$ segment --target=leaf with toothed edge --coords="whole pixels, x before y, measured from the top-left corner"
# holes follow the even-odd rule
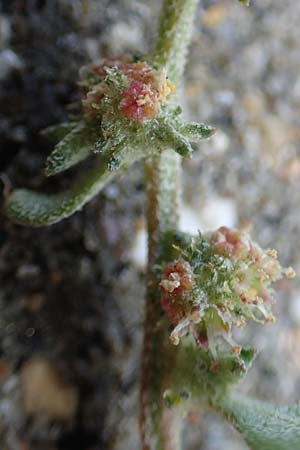
[[[93,155],[94,149],[96,144],[98,145],[100,131],[99,133],[95,127],[87,125],[83,123],[80,123],[67,134],[64,137],[56,146],[53,151],[47,159],[46,164],[45,172],[47,176],[52,176],[68,169],[83,160]]]

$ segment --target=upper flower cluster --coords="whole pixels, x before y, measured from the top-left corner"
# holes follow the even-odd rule
[[[164,268],[161,282],[162,306],[170,321],[175,327],[171,335],[172,342],[177,346],[182,336],[191,333],[200,347],[211,352],[216,357],[218,352],[227,342],[233,352],[239,354],[241,348],[232,340],[232,326],[243,327],[248,318],[261,323],[274,322],[274,317],[271,310],[273,300],[272,283],[281,278],[284,273],[291,278],[294,274],[293,269],[283,269],[277,259],[277,254],[275,250],[262,250],[256,243],[252,242],[248,234],[244,231],[232,230],[226,227],[221,227],[217,231],[196,237],[187,248],[181,251],[181,257],[176,261],[169,264]]]
[[[154,119],[160,114],[161,108],[170,98],[174,90],[174,85],[167,79],[167,75],[165,69],[160,70],[150,66],[145,62],[133,62],[128,58],[120,58],[105,61],[101,64],[90,67],[83,83],[86,95],[83,101],[84,112],[88,118],[100,118],[110,104],[114,107],[114,113],[125,117],[130,120],[142,122]]]
[[[117,170],[124,164],[153,154],[171,148],[182,156],[188,157],[194,152],[189,140],[197,141],[208,138],[214,133],[214,129],[203,124],[187,123],[181,119],[181,108],[176,106],[171,101],[175,88],[174,84],[169,80],[165,68],[152,65],[143,60],[135,61],[134,58],[122,57],[107,60],[102,63],[82,69],[80,82],[84,95],[82,102],[83,108],[83,121],[86,127],[93,129],[98,138],[93,152],[108,156],[108,170]]]
[[[46,162],[45,172],[46,176],[53,176],[67,170],[97,154],[91,169],[78,184],[61,194],[45,196],[22,190],[16,190],[7,203],[7,213],[16,222],[35,226],[48,225],[71,215],[97,194],[113,175],[111,172],[127,170],[135,162],[171,149],[183,157],[191,157],[195,148],[190,144],[210,138],[216,130],[204,124],[184,121],[181,116],[181,108],[171,101],[175,87],[168,79],[165,68],[132,58],[119,57],[121,58],[107,60],[102,63],[82,69],[80,83],[83,93],[82,105],[83,113],[69,122],[50,127],[43,132],[55,145]]]

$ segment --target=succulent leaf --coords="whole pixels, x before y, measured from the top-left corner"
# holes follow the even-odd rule
[[[15,190],[8,199],[6,206],[6,212],[9,218],[15,223],[37,227],[49,225],[53,224],[69,216],[78,210],[101,190],[112,177],[112,173],[107,168],[107,161],[101,161],[99,165],[86,173],[85,177],[68,190],[57,194],[50,195],[38,193],[26,189]]]
[[[47,176],[52,176],[70,168],[76,164],[92,155],[96,144],[99,139],[99,134],[95,128],[82,122],[80,123],[68,133],[64,137],[55,147],[53,151],[47,159],[46,164],[45,172]]]
[[[219,405],[219,410],[240,432],[252,450],[299,450],[300,446],[300,405],[287,406],[283,407],[276,407],[266,403],[232,394],[222,398],[218,401]]]
[[[184,136],[192,141],[193,141],[197,142],[201,140],[208,139],[216,132],[216,129],[210,126],[206,125],[202,123],[198,123],[190,122],[192,123],[188,123],[182,124],[184,125],[179,128],[179,132]]]
[[[143,148],[133,148],[124,140],[123,146],[115,155],[113,151],[106,155],[101,156],[95,166],[85,173],[84,177],[74,184],[69,190],[56,194],[43,194],[24,189],[16,190],[9,197],[6,204],[6,214],[15,223],[37,227],[50,225],[68,217],[80,209],[89,201],[118,173],[126,171],[133,163],[142,158],[149,156],[151,149],[147,151]]]

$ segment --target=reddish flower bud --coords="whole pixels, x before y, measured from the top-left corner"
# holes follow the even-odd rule
[[[179,260],[168,265],[164,270],[162,280],[160,284],[162,293],[162,306],[172,324],[177,325],[191,307],[190,301],[192,289],[195,285],[195,280],[190,266],[185,260]]]
[[[151,89],[151,86],[143,83],[142,81],[132,81],[128,89],[125,90],[121,96],[120,109],[127,118],[131,120],[144,121],[153,119],[159,114],[160,108],[157,92]]]

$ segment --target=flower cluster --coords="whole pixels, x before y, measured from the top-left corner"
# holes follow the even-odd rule
[[[108,60],[99,65],[90,67],[82,84],[85,88],[85,97],[83,101],[83,106],[85,114],[88,118],[101,118],[107,107],[112,106],[116,115],[120,115],[130,120],[134,121],[143,122],[154,119],[161,113],[161,106],[167,103],[174,90],[174,85],[167,79],[167,75],[165,69],[159,70],[149,65],[145,62],[131,62],[129,58],[121,58]]]
[[[248,318],[261,323],[275,322],[271,309],[274,300],[271,284],[279,279],[285,274],[289,277],[295,276],[292,269],[283,269],[277,259],[277,254],[275,250],[262,250],[256,243],[252,242],[248,234],[244,231],[232,230],[226,227],[221,227],[217,231],[199,236],[193,239],[188,247],[180,251],[180,258],[166,266],[163,271],[161,280],[162,306],[170,321],[175,327],[171,335],[171,339],[174,344],[178,345],[182,336],[192,333],[196,342],[203,350],[210,350],[215,358],[219,351],[228,346],[232,352],[239,354],[241,347],[236,344],[232,337],[232,326],[240,327],[244,326]]]
[[[137,161],[149,158],[171,149],[182,157],[190,158],[195,148],[190,144],[211,138],[216,130],[212,127],[204,124],[184,121],[181,116],[182,109],[171,100],[175,87],[168,79],[165,68],[134,57],[122,57],[108,60],[103,63],[80,69],[80,85],[83,93],[82,106],[82,113],[68,122],[49,127],[43,133],[54,145],[54,149],[47,158],[45,170],[46,176],[54,176],[67,170],[86,160],[90,160],[95,157],[88,172],[79,183],[75,183],[70,189],[60,194],[48,196],[21,190],[14,192],[7,203],[7,212],[11,219],[19,223],[38,226],[51,224],[71,215],[97,194],[113,175],[111,172],[124,171]]]
[[[96,141],[90,151],[106,157],[108,171],[115,171],[137,160],[148,157],[170,148],[184,157],[190,157],[194,150],[189,141],[197,142],[208,138],[214,134],[215,129],[209,126],[192,122],[184,122],[181,117],[181,108],[171,101],[175,88],[174,84],[169,80],[165,68],[132,58],[123,57],[107,60],[100,64],[82,68],[80,84],[83,92],[82,104],[83,108],[83,125],[88,135],[96,136]],[[62,159],[60,149],[50,156],[49,166],[56,166]],[[70,147],[69,136],[66,145]],[[83,135],[79,129],[79,138]]]

